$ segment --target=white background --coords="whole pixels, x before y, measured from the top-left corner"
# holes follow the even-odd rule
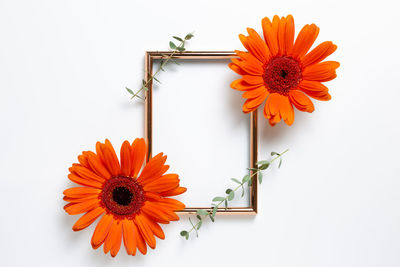
[[[399,72],[399,25],[396,1],[180,1],[70,1],[38,0],[34,1],[0,0],[0,172],[0,239],[1,266],[237,266],[336,266],[400,266],[400,181],[399,148],[400,122],[398,104],[400,97]],[[331,59],[341,61],[337,80],[328,83],[333,98],[330,102],[316,103],[316,111],[312,114],[297,113],[294,125],[290,127],[283,124],[271,128],[260,115],[259,125],[259,158],[266,158],[271,150],[281,151],[290,148],[281,170],[275,167],[268,171],[260,189],[259,214],[255,217],[218,218],[218,222],[202,227],[199,238],[185,241],[178,236],[180,230],[188,226],[186,218],[164,228],[168,238],[157,243],[157,249],[144,256],[128,257],[122,249],[116,260],[89,246],[93,227],[75,233],[70,229],[77,218],[63,213],[62,191],[71,184],[66,179],[68,168],[82,150],[93,149],[96,141],[109,137],[117,147],[123,140],[143,136],[143,105],[129,101],[123,86],[138,87],[143,76],[143,51],[165,49],[171,35],[182,35],[194,30],[196,36],[189,44],[190,50],[230,50],[242,48],[237,36],[249,26],[261,31],[260,20],[265,16],[294,14],[297,27],[313,22],[322,28],[317,42],[332,40],[340,47]],[[158,89],[172,105],[180,98],[165,92],[175,82],[167,75],[179,75],[185,67],[179,65],[160,77],[165,83]],[[196,149],[205,137],[204,132],[185,137],[186,145]],[[237,105],[231,105],[231,113],[242,123],[247,117],[238,112],[242,100],[237,92]],[[190,75],[179,78],[188,91],[195,83]],[[208,87],[219,77],[203,74]],[[220,154],[221,164],[228,170],[237,166],[226,164],[224,154]],[[223,185],[228,175],[217,186],[207,179],[210,188]],[[229,98],[236,95],[226,87]],[[202,92],[197,88],[192,100]],[[204,150],[196,158],[209,155]]]

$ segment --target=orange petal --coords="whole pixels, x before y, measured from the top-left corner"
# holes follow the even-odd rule
[[[234,59],[231,59],[233,63],[240,67],[243,70],[248,74],[253,75],[262,75],[264,71],[263,67],[261,64],[255,63],[249,60],[241,60],[233,58]]]
[[[106,237],[108,234],[110,229],[113,222],[113,216],[109,214],[105,214],[101,219],[97,225],[92,236],[91,242],[92,248],[96,249],[101,246],[104,242]]]
[[[282,118],[286,123],[289,126],[293,124],[294,120],[294,112],[292,104],[289,100],[289,97],[281,95],[281,101],[279,109],[279,113],[280,113]]]
[[[313,44],[318,35],[319,31],[319,28],[314,24],[310,24],[312,25],[305,25],[302,29],[297,37],[293,47],[291,55],[296,58],[300,58],[306,54]]]
[[[187,190],[187,188],[183,187],[177,187],[177,188],[167,191],[161,192],[160,195],[164,197],[170,196],[174,196],[182,194],[186,192]]]
[[[279,24],[280,20],[278,16],[275,15],[272,22],[266,17],[262,20],[262,25],[264,37],[268,47],[271,54],[271,56],[275,56],[279,53],[278,36],[278,32]]]
[[[245,75],[249,73],[246,72],[237,65],[233,63],[229,63],[228,66],[231,69],[235,72],[240,75]]]
[[[102,207],[98,207],[88,212],[78,219],[78,221],[74,224],[72,228],[74,231],[78,231],[83,229],[85,228],[95,221],[100,215],[104,213],[104,209]]]
[[[279,110],[280,108],[280,114],[282,118],[285,122],[289,126],[293,124],[294,120],[294,112],[293,107],[287,96],[280,95],[280,105]]]
[[[143,138],[136,138],[132,144],[131,150],[132,154],[131,158],[132,162],[132,167],[131,176],[135,178],[136,178],[140,170],[141,169],[146,156],[147,148],[145,141]]]
[[[100,142],[96,142],[96,153],[98,157],[102,164],[105,164],[105,160],[102,150],[102,145],[104,145]]]
[[[123,235],[124,245],[128,254],[129,255],[133,255],[133,257],[136,253],[136,239],[134,235],[134,228],[133,224],[134,224],[132,220],[125,219],[122,221]]]
[[[266,62],[271,58],[271,54],[268,47],[264,41],[255,30],[251,28],[247,28],[247,29],[249,36],[247,40],[249,45],[250,49],[249,51],[262,63]]]
[[[163,156],[163,153],[159,153],[154,157],[149,160],[145,166],[141,174],[138,178],[137,180],[140,184],[141,183],[145,184],[146,180],[151,180],[159,177],[155,177],[155,175],[159,174],[162,170],[167,158],[167,156]]]
[[[71,188],[64,190],[63,194],[68,197],[75,198],[88,197],[86,196],[93,195],[98,195],[102,192],[101,191],[100,189],[85,187],[75,187]]]
[[[166,172],[167,172],[170,166],[169,165],[166,165],[162,166],[160,170],[159,171],[159,172],[154,173],[150,178],[143,181],[143,179],[141,179],[141,184],[144,185],[145,185],[152,182],[157,179],[158,179]]]
[[[95,194],[91,195],[89,195],[85,197],[75,198],[73,198],[65,196],[64,195],[63,200],[68,202],[75,203],[83,202],[88,200],[95,199],[99,199],[99,195]]]
[[[136,223],[133,223],[134,236],[136,240],[136,244],[139,251],[144,255],[147,253],[147,247],[145,241],[137,227]]]
[[[280,20],[278,27],[278,31],[277,34],[278,40],[279,54],[282,55],[286,55],[286,18],[284,17],[283,16]]]
[[[324,61],[326,62],[319,63],[305,68],[303,72],[303,79],[306,80],[316,81],[323,82],[331,80],[335,78],[336,76],[336,69],[340,66],[339,62],[333,61]]]
[[[135,217],[135,222],[142,236],[148,245],[153,249],[154,249],[156,245],[156,241],[152,232],[148,225],[146,223],[144,216],[141,214],[140,214]]]
[[[241,91],[245,91],[254,89],[259,87],[261,85],[253,85],[246,82],[242,79],[238,79],[234,81],[230,85],[232,89],[235,89]]]
[[[293,45],[294,41],[295,28],[294,24],[294,20],[291,14],[286,17],[285,37],[285,43],[286,53],[289,54],[292,52]]]
[[[256,98],[263,94],[264,93],[269,91],[264,87],[266,86],[261,86],[257,88],[256,88],[253,90],[245,91],[247,92],[243,93],[242,97],[247,99],[252,98]]]
[[[78,175],[72,173],[68,175],[68,177],[72,182],[85,186],[97,188],[101,189],[103,185],[103,184],[91,179],[86,179],[78,176]]]
[[[297,109],[301,111],[310,112],[310,113],[314,111],[314,106],[310,99],[303,93],[300,91],[296,90],[292,90],[289,92],[289,96],[290,100]]]
[[[120,167],[119,163],[118,158],[112,145],[108,139],[106,139],[104,144],[101,147],[102,152],[104,157],[105,164],[108,170],[111,174],[111,175],[116,176],[120,174]]]
[[[299,89],[311,97],[317,99],[317,100],[326,101],[331,99],[331,97],[329,93],[328,92],[328,88],[321,83],[316,81],[312,81],[302,80],[299,85]]]
[[[87,168],[90,169],[90,164],[89,166],[87,155],[86,157],[85,152],[83,152],[81,156],[80,154],[78,157],[78,160],[82,166]]]
[[[151,205],[146,204],[142,206],[142,212],[153,219],[154,220],[161,223],[169,223],[170,217],[167,213],[165,213],[161,210],[157,210],[151,207]],[[145,202],[148,203],[149,201]]]
[[[115,239],[112,245],[110,253],[112,257],[115,257],[118,253],[120,249],[122,241],[122,222],[120,221],[118,221],[118,226],[116,229]]]
[[[104,178],[99,176],[89,169],[85,167],[76,164],[72,164],[74,165],[69,169],[70,171],[75,173],[79,176],[87,179],[97,181],[101,183],[102,183],[106,182]]]
[[[173,211],[170,207],[166,207],[161,205],[156,201],[147,201],[145,205],[142,207],[143,211],[155,218],[157,218],[163,221],[174,221],[179,220],[179,218]]]
[[[122,223],[119,221],[121,220],[113,220],[107,236],[104,243],[103,249],[106,254],[111,250],[111,252],[113,248],[114,247],[119,245],[115,244],[117,243],[119,239],[119,243],[121,243],[122,229]],[[114,250],[114,253],[112,252],[111,253],[112,256],[115,257],[112,255],[116,252]]]
[[[159,193],[151,192],[145,192],[145,196],[147,199],[154,200],[158,200],[162,198],[160,194]]]
[[[303,67],[306,67],[310,65],[315,64],[320,62],[333,53],[337,48],[338,47],[331,42],[329,41],[322,43],[316,47],[310,52],[301,59]]]
[[[238,58],[234,58],[231,60],[235,59],[235,63],[240,66],[240,65],[244,63],[248,63],[252,65],[255,65],[256,71],[263,72],[263,66],[264,64],[257,59],[254,55],[248,52],[244,52],[239,50],[235,50],[235,53],[240,57]]]
[[[107,179],[111,178],[111,175],[106,168],[101,160],[99,156],[94,153],[90,151],[84,152],[88,159],[88,163],[89,163],[91,169],[99,176],[105,179]]]
[[[145,224],[149,227],[154,235],[161,239],[165,239],[165,235],[161,227],[155,222],[150,218],[144,215],[143,214],[142,219],[143,219]]]
[[[161,199],[156,202],[157,204],[175,211],[183,210],[185,207],[185,205],[181,202],[175,199],[169,198],[164,198],[162,199]]]
[[[258,108],[264,101],[268,96],[270,92],[266,91],[264,93],[257,97],[253,99],[250,99],[246,100],[243,106],[243,112],[247,113],[250,112],[251,112]]]
[[[87,212],[95,208],[100,206],[100,200],[97,198],[93,199],[90,199],[86,201],[75,203],[71,203],[64,206],[65,211],[69,214],[72,215],[74,215]]]
[[[262,76],[260,75],[256,76],[250,75],[243,75],[242,78],[245,82],[252,85],[256,85],[260,86],[264,84],[264,80]]]
[[[279,109],[280,95],[277,93],[271,93],[268,98],[266,102],[266,105],[265,109],[268,119],[272,118],[274,116],[279,113]]]
[[[180,177],[176,174],[166,174],[157,179],[152,180],[150,183],[144,184],[143,188],[145,191],[160,192],[167,191],[175,188],[179,185],[179,181],[178,177]]]
[[[131,155],[131,146],[129,142],[128,141],[124,141],[121,147],[120,153],[121,165],[121,174],[125,176],[130,176],[131,172],[131,162],[132,164]]]
[[[269,123],[271,126],[275,126],[276,124],[280,122],[281,118],[280,114],[278,114],[274,116],[269,119]]]
[[[264,110],[264,117],[268,119],[271,126],[273,126],[277,124],[281,119],[281,116],[279,110],[280,99],[280,95],[276,93],[272,93],[268,98],[265,105]]]

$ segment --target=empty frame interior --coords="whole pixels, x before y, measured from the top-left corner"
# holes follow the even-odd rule
[[[170,172],[180,174],[181,186],[187,187],[188,191],[179,198],[188,206],[181,213],[192,213],[199,209],[211,209],[211,199],[216,196],[224,196],[225,188],[233,188],[237,186],[230,178],[240,179],[248,173],[247,168],[253,168],[257,159],[257,123],[256,112],[250,114],[243,114],[241,110],[242,101],[237,92],[231,89],[229,83],[238,78],[228,67],[229,59],[236,56],[233,52],[186,52],[173,57],[181,66],[169,64],[166,71],[158,77],[162,80],[162,84],[150,81],[145,96],[145,136],[149,145],[149,157],[153,153],[165,152],[168,156],[167,164],[171,166]],[[251,187],[245,187],[245,194],[243,198],[237,197],[230,204],[227,209],[221,208],[217,212],[227,214],[255,214],[257,210],[257,185],[255,181]],[[158,69],[161,58],[172,52],[146,52],[145,59],[145,77],[148,81],[154,71]]]

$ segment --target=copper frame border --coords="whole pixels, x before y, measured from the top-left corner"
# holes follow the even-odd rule
[[[252,185],[249,189],[250,193],[250,207],[228,207],[227,209],[223,208],[218,209],[217,213],[227,215],[238,214],[253,215],[257,214],[258,208],[258,173],[253,178]],[[145,93],[145,137],[148,144],[149,152],[146,161],[152,156],[152,87],[153,83],[150,80],[148,84],[148,89]],[[173,55],[173,58],[180,59],[201,59],[228,59],[237,57],[233,51],[192,51]],[[250,168],[254,168],[256,166],[257,158],[257,111],[255,111],[250,113]],[[172,51],[147,51],[145,54],[145,81],[147,82],[151,77],[153,70],[153,61],[171,55]],[[194,214],[199,209],[208,210],[212,207],[188,207],[183,210],[178,212],[180,214]]]

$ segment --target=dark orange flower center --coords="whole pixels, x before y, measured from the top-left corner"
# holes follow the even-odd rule
[[[300,63],[296,60],[291,57],[285,56],[280,56],[272,59],[265,65],[265,71],[263,77],[265,83],[272,93],[279,93],[285,95],[289,93],[290,89],[297,87],[302,77],[302,71]]]
[[[128,217],[136,214],[140,209],[143,205],[145,201],[145,195],[142,186],[133,179],[129,177],[121,176],[117,176],[119,177],[114,177],[106,181],[103,187],[101,195],[101,199],[103,204],[107,210],[109,212],[116,216]]]

